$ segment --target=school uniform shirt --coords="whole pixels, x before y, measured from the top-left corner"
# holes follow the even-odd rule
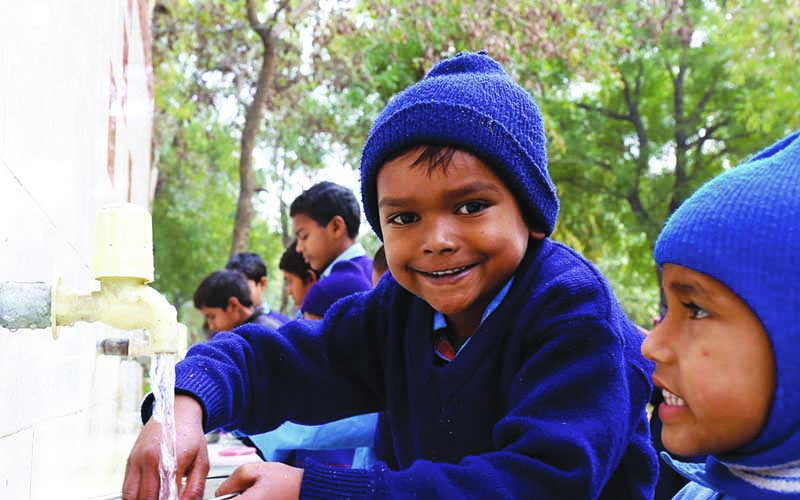
[[[334,272],[342,267],[336,266],[344,263],[346,268],[348,264],[355,264],[362,273],[364,277],[371,287],[372,263],[372,259],[367,256],[365,250],[362,245],[356,243],[340,254],[320,273],[320,280],[327,278]]]
[[[195,396],[204,408],[205,430],[238,428],[253,434],[273,429],[286,421],[316,424],[358,414],[386,410],[391,417],[391,437],[400,471],[393,471],[380,462],[366,470],[331,467],[308,461],[304,474],[300,498],[426,499],[499,498],[574,499],[651,499],[658,471],[645,409],[650,396],[652,365],[640,356],[641,333],[624,315],[605,280],[590,263],[565,246],[547,239],[531,243],[505,296],[454,359],[444,365],[434,351],[433,319],[435,310],[386,276],[373,291],[352,295],[336,303],[321,321],[292,321],[277,332],[249,324],[192,348],[176,368],[176,389]]]

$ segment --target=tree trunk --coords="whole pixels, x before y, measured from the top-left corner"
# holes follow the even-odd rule
[[[254,215],[253,198],[255,191],[255,177],[253,165],[253,153],[269,91],[269,86],[274,64],[274,43],[264,42],[264,53],[254,98],[247,110],[244,128],[242,134],[239,168],[240,180],[240,189],[232,238],[231,255],[248,250],[251,226]]]

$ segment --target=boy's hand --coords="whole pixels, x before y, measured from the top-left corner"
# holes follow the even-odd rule
[[[177,447],[177,463],[176,478],[179,485],[183,476],[187,475],[187,483],[180,496],[181,500],[202,500],[209,464],[206,441],[202,426],[202,409],[199,403],[190,396],[175,396],[175,419]],[[161,433],[161,424],[151,418],[141,431],[128,458],[122,496],[123,500],[157,500],[159,496],[160,477],[159,472]]]
[[[215,494],[219,496],[234,492],[243,491],[242,495],[238,496],[235,500],[259,500],[263,499],[278,500],[295,500],[299,498],[303,473],[303,469],[293,467],[277,462],[269,462],[265,463],[254,463],[242,465],[235,470],[232,475],[219,486]]]

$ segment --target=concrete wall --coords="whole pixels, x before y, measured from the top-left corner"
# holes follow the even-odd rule
[[[23,2],[3,2],[0,17],[0,281],[52,281],[59,275],[66,286],[84,290],[98,289],[91,270],[94,222],[98,208],[110,202],[129,201],[148,207],[156,176],[149,166],[153,103],[149,37],[149,14],[151,6],[148,0],[27,0]],[[119,333],[101,325],[83,324],[61,330],[57,340],[46,330],[0,331],[0,499],[85,499],[120,491],[126,456],[138,430],[137,408],[142,394],[142,369],[136,362],[95,355],[95,342]]]

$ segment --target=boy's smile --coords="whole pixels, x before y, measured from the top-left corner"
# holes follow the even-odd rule
[[[678,265],[664,264],[663,269],[663,285],[669,309],[662,322],[648,335],[642,346],[643,355],[657,364],[653,378],[657,390],[662,390],[665,402],[657,409],[663,423],[662,440],[668,451],[682,455],[714,454],[733,450],[753,440],[765,425],[775,388],[775,362],[769,338],[760,321],[747,305],[726,286],[713,278]]]
[[[489,167],[476,157],[457,150],[446,169],[440,167],[429,171],[427,164],[412,166],[422,150],[418,148],[384,164],[377,177],[378,206],[387,259],[391,273],[400,284],[445,315],[458,336],[468,336],[475,332],[486,307],[515,272],[525,253],[531,232],[526,225],[514,196]]]

